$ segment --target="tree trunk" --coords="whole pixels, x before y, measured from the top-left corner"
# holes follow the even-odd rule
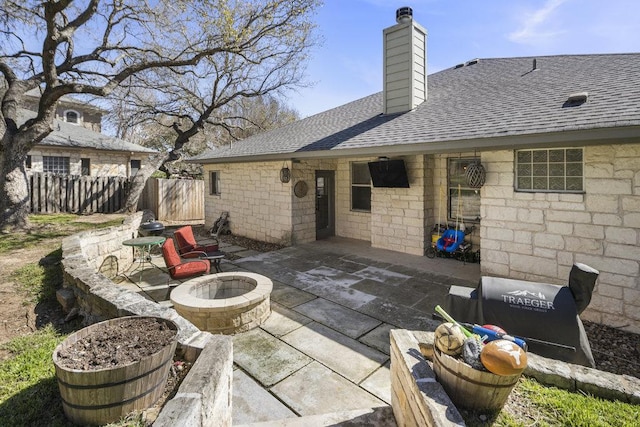
[[[169,153],[160,153],[157,155],[153,155],[149,157],[149,161],[140,169],[133,178],[124,207],[119,211],[123,213],[132,213],[137,211],[138,203],[148,179],[169,157]]]
[[[29,184],[24,163],[24,155],[13,148],[18,144],[14,141],[7,143],[3,142],[3,149],[0,153],[0,175],[5,177],[0,186],[0,225],[3,231],[8,231],[27,228],[29,224],[28,216],[30,212],[30,207]],[[11,138],[6,133],[4,138]]]

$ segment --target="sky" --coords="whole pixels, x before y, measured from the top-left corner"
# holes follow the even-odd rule
[[[355,0],[326,0],[315,16],[318,36],[322,39],[322,45],[312,50],[306,74],[310,86],[289,94],[287,103],[305,117],[336,107],[382,90],[382,29],[395,25],[395,10],[406,5],[412,8],[414,20],[427,29],[427,71],[431,74],[475,58],[492,58],[572,54],[640,52],[640,1],[635,0]]]

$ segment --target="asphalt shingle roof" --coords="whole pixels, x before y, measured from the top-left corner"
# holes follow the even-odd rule
[[[211,151],[197,157],[202,161],[235,158],[268,156],[320,151],[328,155],[336,154],[337,150],[353,150],[416,144],[455,144],[468,149],[472,143],[485,138],[515,137],[592,129],[640,126],[640,53],[624,54],[572,55],[487,59],[481,59],[475,64],[441,71],[428,76],[428,99],[412,111],[393,115],[382,115],[383,98],[381,92],[295,122],[287,126],[250,137],[231,146]],[[578,92],[589,92],[588,102],[571,108],[565,105],[569,95]],[[537,66],[533,71],[534,58]]]
[[[157,151],[152,149],[117,138],[93,131],[82,126],[64,122],[56,119],[53,126],[54,130],[39,144],[46,146],[69,147],[113,151],[123,151],[143,153],[152,153]],[[29,118],[34,117],[36,113],[25,109],[20,109],[20,115],[21,123],[25,121]]]

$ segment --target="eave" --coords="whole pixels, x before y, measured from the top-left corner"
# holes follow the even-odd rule
[[[469,139],[435,141],[420,143],[385,145],[349,148],[335,148],[330,150],[312,151],[301,151],[230,157],[215,158],[195,160],[186,160],[190,163],[207,164],[215,164],[309,159],[333,159],[349,157],[360,157],[395,156],[423,154],[441,154],[455,152],[477,151],[510,150],[528,148],[546,148],[576,146],[617,144],[640,143],[640,126],[627,126],[623,127],[615,127],[518,135],[495,136]]]

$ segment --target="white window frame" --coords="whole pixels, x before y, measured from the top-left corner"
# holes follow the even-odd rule
[[[354,195],[354,189],[365,188],[369,188],[369,194],[371,195],[371,189],[372,185],[367,162],[350,162],[350,190],[351,194],[350,201],[350,206],[352,211],[361,212],[371,212],[371,197],[369,199],[369,205],[368,209],[361,207],[355,207],[354,204],[355,200]],[[354,182],[354,168],[357,164],[358,167],[364,167],[369,177],[368,181],[365,183],[363,179],[362,182]]]
[[[514,155],[514,190],[520,192],[562,193],[579,194],[584,193],[584,148],[580,147],[562,147],[564,148],[532,149],[515,150]]]
[[[64,111],[63,116],[65,122],[76,125],[80,125],[82,122],[82,116],[80,112],[76,110],[70,109]],[[73,122],[68,120],[68,113],[72,113],[76,115],[77,121]]]

